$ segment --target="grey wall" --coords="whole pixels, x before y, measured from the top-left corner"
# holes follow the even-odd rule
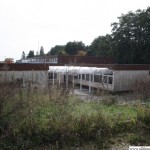
[[[9,82],[14,81],[18,78],[23,78],[24,83],[28,82],[29,81],[38,83],[41,87],[46,87],[47,85],[47,71],[0,71],[0,82],[8,81]]]
[[[149,71],[147,70],[126,70],[116,71],[115,69],[114,74],[114,91],[123,91],[134,90],[135,85],[136,87],[136,82],[138,81],[150,79]]]

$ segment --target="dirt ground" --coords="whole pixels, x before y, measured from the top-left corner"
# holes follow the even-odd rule
[[[78,97],[83,100],[90,101],[96,100],[97,101],[110,100],[108,99],[118,102],[118,103],[123,105],[124,104],[129,103],[133,104],[139,102],[140,97],[137,93],[129,92],[124,92],[115,94],[107,92],[104,91],[98,94],[93,91],[91,91],[90,95],[88,89],[82,89],[82,91],[81,91],[78,89],[74,89],[73,93],[72,94]]]

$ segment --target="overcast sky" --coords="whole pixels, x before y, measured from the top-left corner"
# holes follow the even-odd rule
[[[150,4],[150,0],[0,0],[0,62],[6,58],[10,57],[16,59],[14,60],[20,59],[23,51],[28,54],[29,50],[34,50],[36,55],[36,53],[42,44],[43,47],[46,54],[50,49],[56,45],[64,45],[70,41],[81,41],[87,45],[90,45],[93,40],[100,35],[104,35],[111,32],[111,23],[117,21],[117,17],[121,16],[122,13],[125,14],[130,11],[135,11],[138,9],[146,9]]]

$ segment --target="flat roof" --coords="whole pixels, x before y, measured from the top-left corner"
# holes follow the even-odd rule
[[[149,70],[150,72],[150,64],[77,64],[79,65],[75,65],[73,66],[89,67],[103,68],[107,68],[111,70]],[[0,63],[0,70],[5,70],[2,68],[5,68],[7,66],[8,69],[6,70],[13,71],[18,71],[35,70],[47,70],[47,71],[49,70],[49,66],[64,66],[64,64],[63,63],[53,64],[49,65],[51,64],[43,64],[45,63],[39,64],[28,64],[30,63],[21,64],[11,63],[13,64]]]
[[[49,66],[49,68],[48,72],[53,72],[58,73],[65,74],[69,73],[67,74],[97,74],[106,73],[110,73],[113,71],[109,69],[105,67],[105,68],[90,67],[74,66]]]
[[[112,70],[150,70],[150,64],[81,64],[81,66],[96,67],[100,68],[101,67],[106,67]]]

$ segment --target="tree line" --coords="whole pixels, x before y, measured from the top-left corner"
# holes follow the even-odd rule
[[[23,50],[21,58],[23,59],[24,58],[28,58],[38,56],[44,56],[45,55],[44,51],[44,47],[42,46],[41,46],[39,54],[37,50],[36,54],[34,54],[34,50],[30,50],[28,54],[27,53],[27,57],[26,55],[24,51]]]
[[[115,22],[111,24],[112,29],[111,34],[107,34],[104,36],[100,36],[94,39],[90,45],[86,45],[81,41],[77,41],[69,42],[65,45],[57,45],[51,48],[49,52],[46,54],[44,54],[44,49],[41,45],[40,54],[37,55],[65,55],[96,56],[107,57],[111,57],[115,59],[116,63],[123,64],[150,64],[150,7],[146,8],[148,9],[142,10],[138,9],[137,11],[133,12],[131,11],[126,14],[122,14],[119,18],[118,16],[118,22]],[[27,57],[35,56],[33,51],[29,51],[29,53]]]

